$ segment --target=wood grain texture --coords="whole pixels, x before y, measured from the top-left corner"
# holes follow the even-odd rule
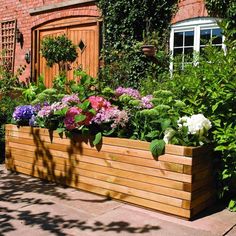
[[[72,140],[65,138],[61,138],[55,132],[49,136],[48,130],[44,129],[25,127],[19,128],[13,125],[6,125],[6,164],[8,169],[36,177],[53,181],[73,187],[103,195],[109,196],[119,200],[155,210],[171,214],[188,219],[196,214],[211,204],[215,194],[214,188],[211,186],[213,181],[211,159],[208,151],[204,148],[205,152],[199,148],[183,147],[177,147],[176,154],[174,151],[174,145],[168,145],[166,149],[168,153],[161,156],[157,159],[153,158],[149,150],[149,143],[135,140],[130,140],[114,138],[103,138],[103,144],[98,147],[93,147],[89,139],[76,137]],[[198,159],[202,160],[206,160],[206,164]],[[193,157],[189,156],[192,152]]]

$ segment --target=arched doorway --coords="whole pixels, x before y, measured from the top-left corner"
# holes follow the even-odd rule
[[[96,77],[98,72],[99,66],[99,22],[97,18],[89,17],[78,17],[72,18],[63,19],[51,22],[38,27],[33,30],[32,39],[33,39],[32,52],[33,61],[32,62],[32,76],[35,81],[39,76],[43,76],[45,83],[47,87],[52,87],[52,82],[56,75],[58,75],[58,67],[59,66],[55,65],[51,68],[46,65],[46,60],[41,56],[40,51],[40,43],[44,37],[51,36],[56,36],[64,34],[77,46],[78,57],[75,62],[70,65],[67,70],[67,77],[69,80],[73,79],[73,73],[74,69],[81,68],[93,77]]]

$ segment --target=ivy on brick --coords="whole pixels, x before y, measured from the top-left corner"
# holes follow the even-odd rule
[[[225,36],[227,36],[229,40],[235,40],[236,36],[236,1],[234,0],[205,0],[206,7],[210,16],[217,17],[221,18],[222,20],[220,24],[220,25],[226,33],[227,32],[232,32],[229,34]]]
[[[103,17],[103,34],[104,38],[103,47],[103,52],[106,67],[103,71],[103,77],[107,80],[112,79],[114,87],[122,83],[123,86],[130,86],[138,88],[140,85],[142,80],[145,80],[147,74],[151,74],[157,69],[156,66],[141,53],[138,43],[143,41],[145,36],[150,35],[154,32],[159,36],[156,40],[158,43],[158,49],[162,50],[166,47],[169,36],[169,28],[171,19],[176,7],[178,0],[98,0],[98,7],[101,9]]]

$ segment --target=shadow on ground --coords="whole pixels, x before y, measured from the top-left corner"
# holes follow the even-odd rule
[[[35,206],[38,205],[49,205],[46,209],[50,209],[50,205],[56,204],[53,201],[40,199],[40,194],[52,196],[68,201],[72,200],[68,194],[60,192],[60,189],[56,184],[30,178],[29,177],[13,173],[8,173],[4,170],[0,169],[0,236],[5,235],[9,232],[17,232],[18,228],[14,225],[16,221],[20,222],[22,227],[29,226],[31,229],[35,227],[43,232],[48,233],[48,235],[54,234],[60,236],[69,235],[65,232],[72,229],[81,232],[87,231],[94,232],[112,232],[117,233],[144,234],[155,230],[159,230],[160,226],[145,225],[141,227],[133,227],[130,223],[123,221],[113,221],[106,224],[100,221],[96,221],[92,223],[88,223],[88,221],[80,220],[78,218],[74,219],[70,219],[70,216],[60,215],[56,215],[48,210],[44,212],[36,213],[23,207],[31,205]],[[91,201],[101,204],[110,199],[99,200],[79,199],[79,200],[90,203]],[[34,193],[39,194],[38,197],[27,197],[27,193]]]

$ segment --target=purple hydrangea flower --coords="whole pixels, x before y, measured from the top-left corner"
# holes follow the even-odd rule
[[[52,116],[54,112],[61,110],[66,107],[68,106],[65,104],[60,103],[62,102],[56,102],[58,103],[54,103],[51,105],[47,105],[42,107],[41,110],[40,109],[37,116],[42,118],[49,117],[51,114]]]
[[[153,108],[153,103],[150,101],[154,98],[153,97],[152,95],[148,95],[146,96],[141,98],[141,104],[142,108],[149,109]]]
[[[30,120],[33,115],[34,115],[35,111],[34,107],[30,105],[23,105],[25,106],[20,106],[16,107],[13,113],[13,119],[18,122],[22,121],[26,121]]]
[[[120,125],[120,126],[124,127],[128,121],[129,119],[127,112],[123,110],[122,111],[120,110],[116,107],[110,107],[106,109],[103,108],[99,110],[99,111],[91,121],[97,124],[107,123],[111,122],[111,128],[115,128]]]
[[[73,103],[71,104],[76,104],[80,103],[80,100],[77,94],[73,94],[69,95],[66,95],[62,98],[61,102],[64,104],[69,104]]]
[[[139,91],[135,89],[131,88],[127,88],[119,87],[115,90],[115,95],[119,97],[120,96],[124,94],[128,95],[136,99],[140,99],[141,96],[140,95]]]
[[[37,116],[42,118],[47,117],[52,113],[52,111],[51,106],[43,106],[40,111],[39,111]]]
[[[37,124],[36,120],[36,116],[34,115],[33,114],[29,121],[29,125],[32,126],[36,126]]]

